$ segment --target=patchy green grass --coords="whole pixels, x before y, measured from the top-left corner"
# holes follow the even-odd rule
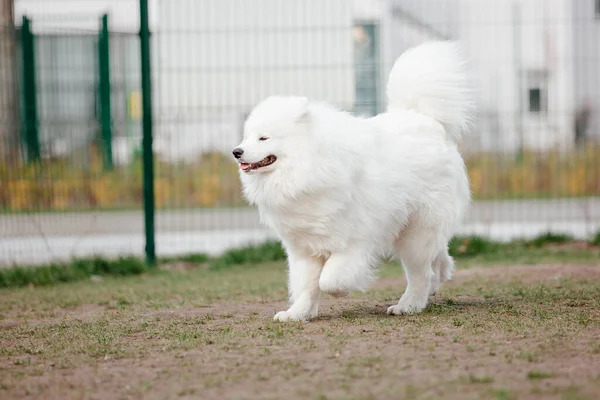
[[[531,240],[525,242],[525,244],[530,246],[537,247],[542,247],[548,244],[553,244],[560,243],[558,244],[573,242],[574,238],[570,235],[557,233],[548,232],[541,235]]]
[[[508,243],[494,242],[478,236],[458,237],[453,238],[449,245],[449,253],[457,259],[462,260],[472,265],[498,263],[503,263],[508,259],[525,264],[547,262],[581,261],[586,262],[600,257],[600,247],[597,243],[600,232],[589,241],[575,241],[568,235],[548,233],[528,241],[515,241]],[[99,258],[85,259],[76,259],[70,262],[39,266],[4,268],[0,270],[0,288],[30,286],[44,286],[81,280],[94,276],[125,276],[152,272],[152,268],[144,264],[142,260],[130,257],[113,260]],[[233,266],[259,264],[285,260],[286,254],[278,241],[268,241],[261,244],[232,249],[217,257],[211,257],[205,254],[191,254],[159,259],[161,265],[177,263],[183,263],[190,267],[207,267],[213,269],[229,268]],[[558,244],[563,246],[558,248],[550,247]]]
[[[382,278],[372,290],[342,299],[323,298],[318,319],[307,323],[279,323],[272,320],[273,315],[286,307],[287,296],[285,262],[247,263],[232,256],[238,264],[211,268],[209,260],[197,260],[204,267],[179,270],[159,269],[128,277],[105,276],[56,285],[2,289],[0,293],[0,398],[70,398],[93,392],[97,398],[218,398],[361,399],[384,398],[428,399],[517,399],[521,398],[592,399],[600,397],[600,267],[592,251],[575,251],[523,246],[508,259],[495,252],[459,258],[455,279],[446,285],[421,315],[391,317],[385,314],[386,307],[397,301],[404,288],[401,268],[397,263],[386,264],[381,271]],[[278,259],[281,255],[273,248],[268,259]]]
[[[591,244],[596,246],[600,246],[600,231],[594,235],[590,241]]]
[[[529,371],[527,375],[527,378],[531,380],[539,380],[553,378],[556,374],[549,372],[533,370],[534,371]]]
[[[505,389],[498,389],[493,392],[494,399],[499,400],[512,400],[516,397],[509,390]]]
[[[250,246],[237,249],[234,249],[227,251],[222,255],[210,261],[211,268],[217,269],[227,267],[234,265],[255,264],[284,260],[286,257],[285,253],[279,242],[273,241],[268,241],[260,245]]]
[[[201,264],[209,262],[211,258],[207,254],[199,253],[195,253],[193,254],[187,254],[171,257],[164,257],[159,260],[160,265],[161,264],[177,262],[181,262],[197,264]]]
[[[44,286],[80,280],[94,276],[104,276],[108,275],[119,276],[137,275],[149,271],[149,267],[139,259],[132,257],[125,257],[114,260],[108,260],[100,258],[82,259],[76,259],[68,263],[44,265],[45,266],[29,267],[0,268],[0,288],[17,287],[32,285],[35,286]]]

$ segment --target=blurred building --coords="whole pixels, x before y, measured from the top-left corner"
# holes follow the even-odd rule
[[[384,82],[395,58],[409,46],[431,39],[461,39],[472,59],[481,107],[477,133],[467,145],[472,150],[513,152],[522,147],[531,149],[570,148],[574,143],[574,116],[587,100],[592,107],[588,131],[592,136],[600,133],[598,110],[600,103],[600,3],[596,0],[240,0],[152,0],[151,7],[156,133],[156,150],[168,160],[192,160],[208,150],[228,151],[239,139],[244,118],[255,103],[269,94],[297,94],[325,100],[367,116],[384,110],[385,104]],[[113,40],[113,68],[116,72],[114,112],[116,126],[115,147],[117,161],[127,162],[139,142],[138,118],[139,86],[137,39],[138,23],[138,0],[15,0],[15,18],[18,24],[25,13],[34,21],[34,30],[40,35],[80,35],[98,30],[98,17],[108,11],[112,30],[126,38]],[[76,95],[56,90],[39,98],[46,119],[61,115],[64,122],[77,121],[78,125],[59,125],[45,129],[48,148],[68,153],[85,123],[94,120],[93,76],[81,77],[88,87]],[[66,73],[94,58],[92,45],[73,40],[39,56],[40,69],[54,72],[41,77],[60,88],[78,73]],[[83,128],[87,134],[79,136],[84,142],[95,130]]]
[[[536,150],[553,148],[568,149],[574,146],[575,116],[588,101],[592,109],[587,132],[591,140],[600,140],[600,80],[597,73],[600,69],[600,0],[355,0],[355,9],[367,18],[380,21],[382,33],[382,58],[384,78],[398,54],[408,47],[429,39],[459,39],[464,43],[471,57],[481,105],[478,132],[468,144],[473,150],[514,151],[521,147]]]
[[[277,0],[176,0],[151,2],[153,39],[153,82],[156,130],[155,149],[165,158],[171,160],[195,160],[203,152],[216,150],[227,151],[240,140],[243,120],[256,102],[271,94],[294,94],[329,100],[345,108],[353,108],[355,104],[355,88],[352,3],[342,0],[298,0],[290,3]],[[63,0],[16,0],[16,18],[18,24],[23,14],[32,18],[35,33],[41,37],[62,34],[77,36],[97,30],[100,14],[109,13],[111,32],[132,35],[139,30],[137,0],[93,0],[82,2]],[[68,72],[80,62],[84,71],[94,71],[84,65],[94,61],[93,46],[84,42],[82,50],[73,45],[62,46],[61,52],[51,59],[42,55],[37,59],[41,69],[62,75],[51,83],[57,88],[47,95],[40,96],[41,109],[62,104],[63,112],[75,112],[80,118],[93,124],[94,98],[82,99],[59,89],[69,85],[61,79],[82,74]],[[89,133],[75,138],[53,124],[45,123],[41,117],[42,135],[55,151],[62,150],[89,139]],[[133,152],[131,147],[139,142],[139,128],[133,141],[117,128],[114,147],[116,162],[127,162]],[[139,98],[139,86],[131,85],[131,79],[125,79],[129,98],[113,101],[121,111],[114,110],[117,117],[130,109],[125,104]],[[119,52],[110,44],[115,54],[111,59],[130,59],[127,64],[135,66],[138,52],[127,42],[127,52]],[[85,79],[88,93],[93,93],[93,77]],[[41,113],[56,120],[56,112]],[[367,93],[375,103],[374,93]],[[69,114],[64,120],[75,117]]]

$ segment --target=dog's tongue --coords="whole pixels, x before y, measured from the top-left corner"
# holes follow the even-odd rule
[[[240,163],[240,167],[243,171],[247,171],[251,166],[251,164],[249,163]]]

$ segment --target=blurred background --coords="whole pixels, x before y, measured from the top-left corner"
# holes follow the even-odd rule
[[[272,233],[260,226],[257,213],[241,199],[237,167],[229,153],[241,138],[244,118],[258,101],[271,94],[305,95],[369,117],[385,110],[385,81],[395,59],[407,48],[427,40],[460,39],[469,54],[481,109],[474,132],[463,145],[475,202],[460,232],[502,240],[529,237],[549,231],[585,238],[600,228],[600,0],[148,0],[151,58],[156,247],[158,257],[200,252],[216,254],[230,247],[272,238]],[[0,0],[0,266],[39,263],[90,255],[144,254],[142,138],[142,108],[139,0]]]

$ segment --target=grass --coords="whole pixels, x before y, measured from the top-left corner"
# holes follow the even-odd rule
[[[479,376],[469,375],[467,379],[468,379],[468,382],[473,383],[484,383],[482,384],[493,383],[494,381],[495,380],[491,377],[487,376]]]
[[[273,313],[286,304],[285,269],[282,261],[255,265],[244,264],[225,268],[202,268],[183,271],[157,270],[153,274],[124,278],[107,276],[103,279],[36,288],[16,288],[0,291],[0,380],[2,397],[16,398],[27,389],[32,397],[53,389],[65,397],[69,390],[87,391],[93,387],[95,376],[104,382],[105,397],[159,397],[177,393],[203,393],[210,396],[253,398],[314,398],[317,393],[325,398],[388,398],[395,393],[404,393],[406,398],[440,398],[435,393],[444,393],[443,398],[460,399],[467,392],[474,398],[516,399],[536,389],[536,382],[547,381],[558,397],[595,394],[594,367],[600,359],[591,357],[582,367],[581,343],[600,331],[600,289],[594,280],[564,278],[558,282],[523,283],[519,278],[494,280],[477,276],[442,290],[442,299],[431,304],[423,314],[396,318],[384,315],[385,306],[399,297],[402,288],[386,286],[345,300],[325,303],[320,319],[311,323],[282,324],[271,321]],[[398,264],[385,265],[382,275],[392,279],[402,274]],[[57,369],[69,383],[64,387],[49,378]],[[562,387],[561,375],[567,373],[576,386]],[[456,375],[451,371],[473,371],[467,375]],[[277,387],[285,387],[286,392],[277,392]],[[562,373],[548,372],[561,367]],[[493,264],[484,270],[494,271]]]
[[[497,400],[512,400],[515,398],[514,396],[509,390],[505,389],[500,389],[493,392],[494,398]]]
[[[526,245],[534,247],[542,247],[548,244],[559,244],[572,242],[575,239],[571,236],[566,234],[560,234],[549,232],[539,236],[531,240],[525,242]]]
[[[396,279],[402,275],[399,264],[386,264],[381,272],[382,280],[375,289],[336,301],[324,298],[319,319],[308,324],[272,322],[273,314],[286,306],[286,272],[282,254],[272,242],[262,248],[269,262],[253,263],[232,252],[218,265],[201,258],[197,260],[206,267],[181,270],[159,269],[136,276],[121,277],[104,274],[102,278],[40,287],[8,288],[0,291],[0,398],[53,396],[59,399],[93,391],[100,398],[166,398],[201,395],[207,398],[397,398],[473,398],[516,399],[544,391],[534,398],[597,398],[600,355],[591,351],[598,346],[597,335],[600,330],[600,289],[594,276],[569,275],[569,265],[561,266],[558,281],[545,273],[547,266],[535,270],[534,281],[518,268],[497,265],[502,260],[496,249],[491,262],[481,261],[482,252],[460,258],[456,280],[442,289],[423,314],[400,317],[385,316],[385,307],[397,301],[403,289]],[[543,260],[553,257],[553,249],[542,247],[531,248]],[[525,251],[502,261],[517,264]],[[490,252],[494,246],[478,246]]]
[[[97,148],[91,145],[87,152],[79,152],[70,160],[65,159],[45,160],[38,164],[16,165],[0,165],[0,179],[7,184],[0,186],[0,209],[4,212],[81,210],[98,209],[128,209],[142,204],[142,190],[143,172],[141,156],[137,155],[129,165],[116,167],[110,170],[104,170],[102,163],[102,158]],[[156,158],[154,179],[156,190],[155,203],[158,208],[206,207],[234,207],[244,204],[240,194],[240,184],[237,164],[226,154],[212,152],[201,155],[195,164],[167,163]]]
[[[17,287],[32,285],[35,286],[43,286],[80,280],[94,276],[120,276],[137,275],[148,271],[149,269],[146,264],[139,259],[132,257],[124,257],[113,260],[107,260],[102,258],[80,259],[76,259],[68,263],[58,264],[59,263],[35,267],[17,267],[0,269],[0,288]]]
[[[10,268],[0,269],[0,288],[4,288],[28,286],[44,286],[81,280],[95,276],[120,276],[135,275],[154,272],[153,268],[147,265],[140,259],[133,257],[126,257],[113,260],[109,260],[101,258],[81,259],[75,259],[69,262],[38,266],[17,266]],[[191,254],[172,257],[166,257],[159,260],[162,265],[181,262],[198,266],[206,265],[213,270],[237,265],[285,260],[285,254],[279,243],[274,241],[268,241],[262,244],[244,247],[230,250],[218,257],[210,257],[205,254]]]
[[[283,260],[287,257],[279,242],[273,241],[268,241],[260,245],[255,245],[242,248],[234,249],[227,251],[222,255],[210,261],[210,266],[216,269],[228,267],[233,265],[254,264],[266,262],[270,262]]]
[[[532,371],[528,372],[527,377],[528,379],[533,380],[539,380],[552,378],[557,375],[551,372],[537,371],[533,370],[535,371]]]
[[[212,259],[206,254],[200,253],[193,254],[186,254],[170,257],[164,257],[159,260],[159,263],[163,264],[166,263],[170,263],[179,262],[197,264],[203,264],[208,262]]]
[[[142,163],[139,155],[128,165],[107,170],[103,168],[101,155],[98,148],[91,146],[86,151],[73,154],[64,159],[43,160],[40,164],[0,165],[0,181],[7,183],[0,186],[0,213],[103,209],[128,209],[142,205]],[[600,172],[600,146],[590,145],[583,151],[564,152],[557,149],[545,153],[525,152],[519,160],[514,155],[490,153],[464,154],[473,194],[475,199],[510,199],[576,197],[596,196],[600,194],[600,184],[597,177]],[[155,168],[156,205],[160,209],[176,209],[188,207],[236,207],[246,203],[242,200],[238,166],[229,154],[210,152],[199,155],[194,163],[167,163],[156,157]]]
[[[600,246],[600,232],[597,232],[593,237],[590,242],[591,244],[596,246]]]
[[[599,256],[599,250],[593,248],[598,242],[599,233],[586,243],[592,249],[575,250],[567,248],[548,250],[550,246],[557,244],[569,244],[574,242],[573,238],[567,235],[552,233],[546,233],[531,240],[506,243],[494,242],[478,236],[460,237],[453,238],[449,245],[449,253],[457,259],[472,264],[502,262],[509,259],[525,264],[538,262],[545,260],[549,262],[574,261],[590,261]],[[0,269],[0,288],[20,287],[29,285],[42,286],[81,280],[95,276],[126,276],[152,272],[152,268],[143,263],[139,258],[127,257],[113,260],[99,258],[83,259],[76,259],[70,262],[38,266],[15,267]],[[192,254],[163,258],[158,262],[163,265],[180,262],[190,264],[194,267],[203,266],[213,269],[222,269],[237,265],[246,265],[273,262],[285,260],[285,253],[278,241],[267,241],[261,244],[232,249],[217,257],[211,257],[205,254]]]

